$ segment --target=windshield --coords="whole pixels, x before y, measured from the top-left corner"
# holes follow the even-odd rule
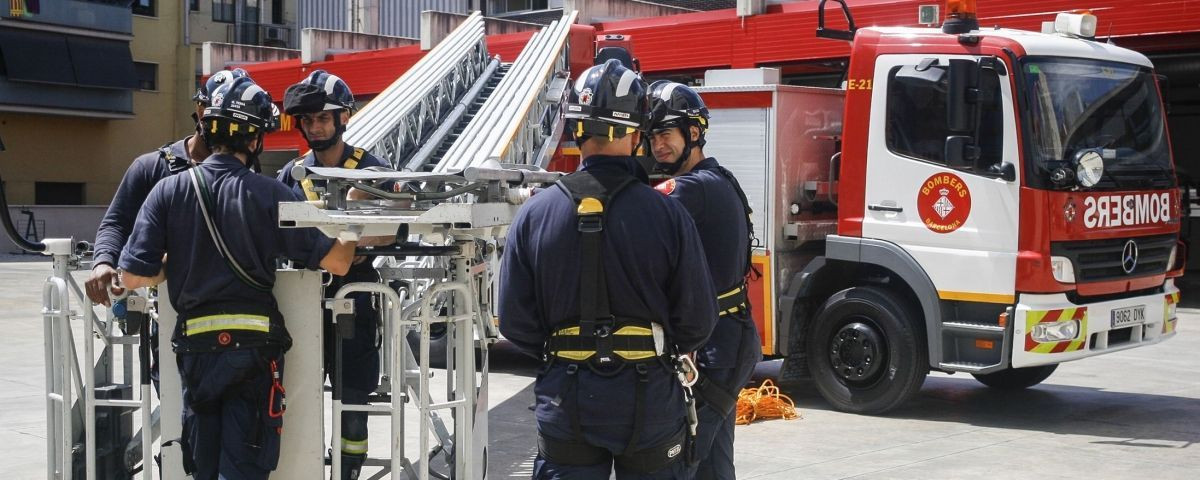
[[[1166,188],[1174,185],[1161,105],[1152,72],[1147,68],[1129,64],[1083,59],[1048,57],[1030,57],[1022,61],[1028,110],[1023,115],[1030,134],[1027,147],[1031,155],[1030,184],[1035,187],[1052,188],[1049,180],[1050,172],[1065,165],[1080,150],[1091,148],[1107,149],[1104,178],[1096,185],[1098,189]]]

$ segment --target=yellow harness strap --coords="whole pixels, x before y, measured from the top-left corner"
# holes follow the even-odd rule
[[[365,152],[362,148],[355,147],[351,157],[347,159],[343,164],[343,168],[352,169],[356,169]],[[305,194],[307,200],[312,201],[316,201],[320,199],[317,193],[315,192],[312,180],[306,178],[300,182]]]
[[[553,356],[574,361],[586,361],[596,354],[596,350],[560,350],[550,352]],[[630,361],[642,360],[658,356],[660,353],[653,350],[614,350],[613,354]],[[627,325],[619,328],[611,333],[615,336],[641,336],[653,338],[652,329],[643,327]],[[563,328],[553,332],[552,336],[580,336],[580,326],[572,326]]]

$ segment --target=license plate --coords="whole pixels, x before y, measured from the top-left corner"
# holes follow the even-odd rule
[[[1144,323],[1145,319],[1145,305],[1130,307],[1111,310],[1111,328],[1117,328]]]

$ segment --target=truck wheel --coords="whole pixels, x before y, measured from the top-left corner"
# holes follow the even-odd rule
[[[895,408],[920,389],[927,372],[927,355],[917,329],[921,317],[898,295],[879,287],[855,287],[838,292],[828,299],[817,312],[808,342],[808,361],[818,391],[836,410],[864,414],[879,414]]]
[[[988,374],[972,374],[976,380],[990,387],[1005,390],[1019,390],[1031,387],[1045,381],[1056,369],[1058,364],[1020,368],[1011,368]]]

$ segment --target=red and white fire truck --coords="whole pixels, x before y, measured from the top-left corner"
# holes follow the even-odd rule
[[[784,357],[783,380],[811,377],[821,394],[839,410],[879,414],[897,406],[919,389],[928,371],[966,372],[993,388],[1025,388],[1045,380],[1061,362],[1157,343],[1174,335],[1179,294],[1172,279],[1183,274],[1179,197],[1158,83],[1150,61],[1140,53],[1094,40],[1096,17],[1086,13],[1062,14],[1042,32],[977,27],[973,1],[951,1],[941,28],[855,28],[848,8],[841,6],[851,30],[818,29],[818,35],[853,42],[843,89],[780,86],[769,69],[710,71],[701,93],[713,114],[706,152],[736,173],[751,199],[758,242],[754,261],[760,273],[750,287],[765,354]]]

